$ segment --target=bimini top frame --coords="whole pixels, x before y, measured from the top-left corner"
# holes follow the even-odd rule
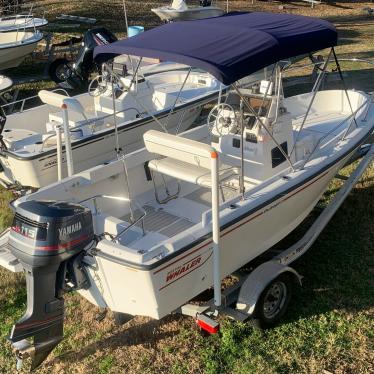
[[[229,85],[263,68],[281,60],[335,46],[337,42],[337,33],[335,27],[330,23],[320,19],[295,15],[256,12],[252,13],[230,13],[220,17],[163,25],[131,38],[95,48],[94,55],[96,62],[101,63],[123,54],[160,59],[184,64],[207,71],[223,83]]]

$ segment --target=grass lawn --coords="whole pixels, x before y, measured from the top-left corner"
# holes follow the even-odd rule
[[[191,318],[174,315],[159,321],[138,317],[121,327],[115,325],[110,314],[102,321],[96,320],[99,310],[75,294],[66,296],[65,340],[57,347],[37,373],[200,373],[316,373],[353,374],[374,372],[374,307],[373,279],[374,269],[374,165],[372,165],[308,253],[293,265],[304,278],[304,287],[296,293],[281,326],[265,331],[255,330],[247,324],[236,323],[223,319],[221,335],[203,339]],[[314,9],[301,2],[286,3],[286,11],[329,18],[338,26],[341,42],[337,50],[339,55],[374,58],[374,16],[363,15],[362,8],[372,4],[345,1],[318,6]],[[6,337],[14,321],[22,315],[26,304],[24,277],[0,269],[0,373],[15,373],[15,361]],[[102,24],[119,33],[124,31],[121,1],[61,1],[44,0],[35,2],[37,11],[46,10],[49,19],[60,13],[78,14],[98,18]],[[343,63],[345,70],[362,70],[348,73],[347,80],[349,85],[374,91],[374,66]],[[162,1],[145,2],[127,1],[131,24],[144,24],[150,27],[160,23],[148,9]],[[277,11],[280,3],[251,1],[229,1],[232,9],[262,9]],[[12,216],[6,205],[13,196],[3,188],[0,192],[0,229],[9,226]],[[322,201],[327,202],[334,193],[340,182],[332,182]],[[32,91],[40,87],[28,86],[24,90]],[[352,166],[343,171],[348,174]]]

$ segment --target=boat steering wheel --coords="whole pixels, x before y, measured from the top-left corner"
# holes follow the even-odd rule
[[[88,87],[88,94],[93,97],[96,97],[101,95],[104,93],[113,85],[115,89],[121,86],[121,83],[119,79],[114,75],[99,75],[93,79],[90,83]]]
[[[99,75],[93,79],[90,83],[88,87],[88,94],[92,97],[96,97],[102,95],[108,88],[108,81],[104,79],[103,75]]]
[[[221,136],[230,134],[237,126],[237,120],[235,111],[231,105],[224,103],[220,103],[215,106],[210,112],[207,119],[208,127],[211,133]]]

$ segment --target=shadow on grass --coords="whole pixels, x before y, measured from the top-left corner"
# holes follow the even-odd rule
[[[318,315],[333,310],[341,309],[352,312],[360,311],[372,307],[374,300],[372,289],[372,270],[374,266],[372,253],[374,238],[374,232],[372,220],[374,209],[374,187],[363,188],[358,185],[359,188],[354,189],[310,250],[294,264],[295,269],[304,276],[302,289],[294,295],[289,311],[284,321],[286,323],[298,320],[302,318]]]
[[[364,13],[355,15],[349,14],[345,15],[343,14],[335,16],[327,17],[327,19],[331,22],[335,24],[347,26],[366,26],[364,27],[372,26],[374,23],[374,18],[366,13],[362,12]]]
[[[54,367],[59,362],[69,362],[69,363],[81,361],[87,357],[94,355],[95,352],[109,348],[113,350],[120,347],[126,347],[138,345],[143,345],[154,346],[159,341],[167,339],[179,334],[179,330],[167,331],[160,331],[160,326],[177,320],[183,318],[181,315],[170,315],[160,320],[149,320],[149,321],[138,325],[118,327],[119,332],[117,332],[106,338],[97,341],[75,351],[69,351],[55,358],[48,363],[50,367]]]

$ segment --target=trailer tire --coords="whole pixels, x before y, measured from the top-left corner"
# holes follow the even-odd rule
[[[71,77],[72,73],[72,62],[68,60],[65,58],[59,58],[54,61],[50,64],[49,69],[48,71],[51,78],[54,82],[59,83],[66,81],[67,79]]]
[[[290,302],[292,296],[295,283],[291,274],[283,273],[270,282],[261,294],[261,295],[256,304],[254,315],[254,318],[259,320],[260,325],[263,329],[272,327],[278,323],[284,315]]]

